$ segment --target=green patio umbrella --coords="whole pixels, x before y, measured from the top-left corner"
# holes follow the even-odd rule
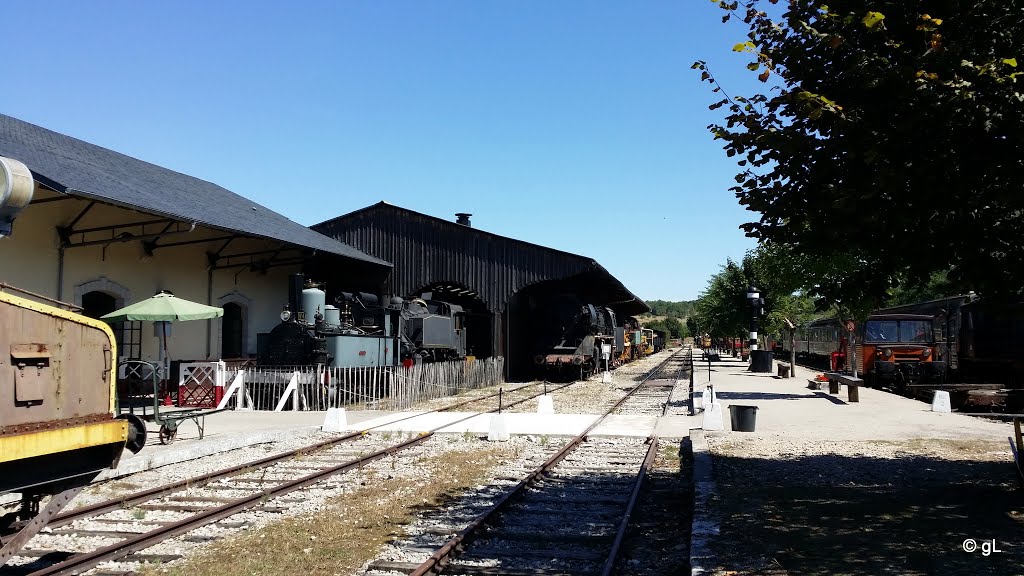
[[[160,322],[159,328],[162,338],[159,361],[162,370],[166,370],[165,359],[169,357],[167,351],[166,323],[173,321],[183,321],[211,319],[223,316],[223,308],[204,305],[180,298],[167,291],[163,291],[147,299],[130,305],[102,316],[101,319],[110,322],[137,321],[147,321]]]
[[[179,298],[168,292],[164,291],[150,298],[130,305],[102,316],[101,319],[111,322],[132,321],[182,321],[211,319],[223,316],[223,308],[208,306]]]

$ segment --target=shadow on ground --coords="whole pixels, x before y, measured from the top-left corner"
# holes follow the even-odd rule
[[[844,575],[848,574],[953,575],[1024,574],[1024,498],[1010,462],[974,461],[950,461],[914,455],[896,459],[826,455],[780,460],[753,459],[715,455],[714,466],[720,496],[713,503],[721,523],[721,535],[715,545],[721,570],[737,570],[737,574]],[[968,538],[980,543],[994,539],[1001,552],[984,556],[980,548],[972,553],[964,552],[963,543]]]
[[[808,394],[772,393],[770,392],[717,392],[716,397],[722,400],[800,400],[813,399],[814,395]]]

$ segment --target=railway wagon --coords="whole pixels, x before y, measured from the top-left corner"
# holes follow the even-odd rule
[[[947,363],[938,357],[934,316],[907,314],[873,314],[864,322],[857,325],[854,331],[854,352],[857,372],[871,385],[901,388],[910,383],[939,381],[945,377]],[[812,321],[799,330],[795,345],[797,356],[805,361],[820,367],[838,371],[850,369],[849,358],[848,332],[837,318]]]
[[[133,435],[132,449],[141,449],[146,428],[138,429],[139,423],[117,418],[115,412],[116,393],[113,360],[116,356],[114,335],[106,324],[60,308],[0,291],[0,400],[0,494],[21,493],[20,509],[0,516],[0,534],[3,543],[0,566],[102,470],[116,466],[129,436]],[[41,499],[49,495],[54,496],[40,512]]]

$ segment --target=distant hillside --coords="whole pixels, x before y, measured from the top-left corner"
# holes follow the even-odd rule
[[[695,301],[681,301],[677,302],[657,300],[646,301],[653,311],[638,318],[645,327],[667,332],[673,338],[682,338],[690,335],[685,323],[694,308]]]

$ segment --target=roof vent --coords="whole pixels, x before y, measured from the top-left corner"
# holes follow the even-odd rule
[[[467,213],[456,213],[457,218],[456,223],[467,226],[467,227],[471,227],[470,217],[473,214]]]

